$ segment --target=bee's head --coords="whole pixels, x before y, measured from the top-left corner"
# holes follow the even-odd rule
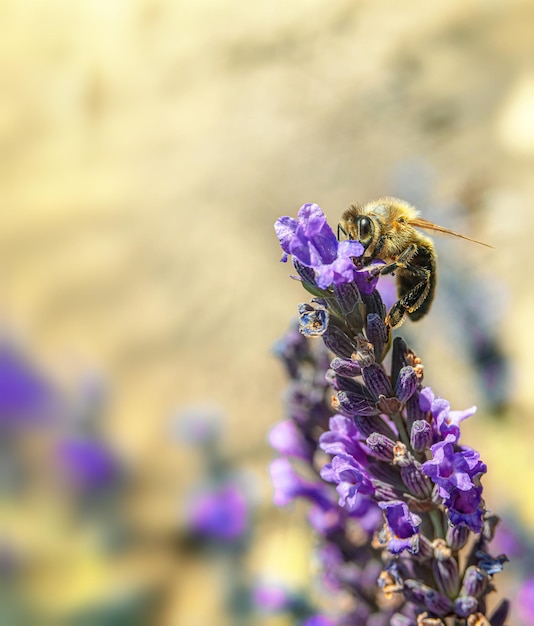
[[[374,224],[371,218],[365,215],[360,215],[357,219],[355,224],[357,236],[354,238],[361,243],[364,248],[364,254],[367,249],[373,240],[374,234]]]
[[[370,216],[360,213],[357,207],[350,206],[343,215],[340,223],[338,227],[338,240],[341,234],[345,235],[347,238],[358,241],[364,247],[364,251],[361,257],[362,260],[375,238],[375,225],[373,220]]]

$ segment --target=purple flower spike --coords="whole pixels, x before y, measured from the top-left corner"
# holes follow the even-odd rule
[[[248,507],[246,499],[240,488],[234,484],[228,484],[199,495],[191,505],[191,510],[189,514],[191,528],[200,535],[222,541],[230,541],[238,538],[244,534],[248,527]]]
[[[317,286],[323,290],[333,284],[340,284],[352,282],[355,278],[357,271],[351,258],[362,256],[363,247],[359,242],[348,240],[340,243],[326,221],[326,217],[320,207],[316,204],[307,203],[300,208],[297,220],[287,216],[279,218],[275,224],[275,231],[284,252],[282,259],[285,262],[290,254],[303,265],[315,269]]]
[[[282,424],[273,431],[272,445],[287,458],[274,461],[272,474],[278,505],[302,496],[311,506],[308,519],[319,536],[323,584],[350,597],[350,608],[344,607],[332,617],[336,626],[411,626],[480,623],[504,626],[510,604],[505,600],[487,616],[486,594],[495,590],[492,578],[504,568],[505,554],[493,558],[492,541],[499,518],[486,510],[480,477],[487,471],[477,451],[459,444],[461,422],[475,413],[476,407],[454,412],[447,400],[437,397],[431,388],[423,386],[423,362],[401,337],[392,338],[386,314],[398,299],[392,293],[387,307],[379,294],[380,261],[383,239],[378,239],[367,221],[388,213],[386,201],[364,206],[354,223],[361,238],[370,231],[375,245],[368,248],[369,258],[364,260],[359,243],[353,240],[338,242],[318,205],[304,204],[296,220],[285,216],[274,225],[287,261],[289,254],[303,287],[314,296],[311,302],[299,305],[300,335],[297,342],[290,333],[290,344],[301,348],[282,357],[291,377],[288,414],[295,428]],[[309,477],[318,473],[323,482],[303,478],[291,466],[287,457],[297,457]],[[534,582],[523,591],[524,606],[531,609]],[[300,435],[313,446],[308,457],[300,443]],[[319,624],[312,618],[304,626],[326,626],[318,615]],[[474,314],[469,334],[478,325]],[[472,567],[477,579],[466,576]]]
[[[404,550],[408,550],[416,553],[418,545],[418,528],[421,523],[421,518],[418,516],[409,512],[407,505],[401,501],[391,501],[389,502],[380,502],[379,505],[385,512],[386,519],[390,530],[394,536],[389,542],[389,550],[394,554],[398,554]]]
[[[14,428],[47,424],[57,411],[59,407],[58,398],[51,383],[26,356],[19,347],[1,337],[0,342],[0,427]]]
[[[300,458],[306,461],[311,461],[315,448],[311,441],[306,438],[302,431],[298,429],[294,421],[290,420],[284,420],[276,425],[271,431],[269,435],[269,442],[271,446],[281,454],[290,457]]]
[[[58,459],[61,471],[65,474],[66,480],[76,489],[84,493],[104,489],[113,485],[119,477],[120,471],[118,460],[106,444],[95,439],[81,438],[63,440],[58,447]]]
[[[285,610],[291,601],[290,595],[282,586],[275,584],[264,583],[258,585],[254,590],[253,596],[254,604],[269,613],[273,613]]]

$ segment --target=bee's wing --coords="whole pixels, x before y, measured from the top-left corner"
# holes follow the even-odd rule
[[[413,227],[429,230],[441,234],[453,236],[485,246],[492,249],[492,246],[483,242],[479,241],[455,232],[444,227],[435,224],[429,221],[423,219],[419,217],[415,217],[415,218],[408,221]]]

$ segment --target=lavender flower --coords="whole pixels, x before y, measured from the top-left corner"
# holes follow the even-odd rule
[[[363,252],[363,247],[360,243],[353,241],[338,242],[337,238],[327,223],[325,215],[317,204],[306,203],[299,209],[298,220],[286,216],[279,218],[275,224],[275,230],[284,253],[281,261],[286,262],[290,253],[300,264],[314,269],[318,288],[324,289],[334,284],[352,283],[355,279],[356,269],[352,261],[352,257],[360,257]]]
[[[60,442],[57,449],[58,463],[62,473],[71,487],[83,494],[88,494],[107,489],[118,481],[121,471],[120,464],[116,456],[106,444],[96,439],[69,437]]]
[[[194,532],[202,536],[221,541],[231,541],[243,535],[248,527],[248,506],[247,501],[242,491],[236,484],[228,483],[196,495],[191,504],[189,513],[190,525]]]
[[[380,509],[384,510],[387,522],[388,538],[388,550],[393,554],[398,554],[405,550],[408,550],[416,554],[419,550],[419,533],[418,529],[421,524],[421,518],[414,514],[410,513],[406,503],[399,501],[379,502]]]
[[[35,426],[49,423],[52,418],[58,415],[58,399],[56,391],[49,380],[21,350],[10,341],[0,337],[0,429],[5,432],[19,429],[26,426]]]
[[[509,606],[504,601],[491,616],[486,615],[485,595],[494,588],[492,577],[502,569],[506,556],[492,557],[488,551],[497,521],[485,508],[481,478],[487,470],[477,451],[459,444],[461,422],[475,413],[477,407],[453,412],[448,402],[423,385],[423,364],[400,337],[392,342],[381,297],[366,273],[357,271],[351,259],[361,253],[354,247],[338,243],[318,205],[307,205],[300,210],[298,220],[282,217],[275,226],[286,260],[289,253],[305,288],[318,298],[299,306],[301,339],[291,330],[280,353],[291,376],[289,422],[275,428],[274,446],[284,457],[274,462],[275,501],[280,505],[302,496],[314,506],[313,510],[336,520],[333,524],[314,525],[323,539],[319,554],[330,586],[352,595],[354,607],[334,623],[339,624],[400,625],[489,623],[503,626]],[[291,459],[296,459],[318,478],[310,481],[295,473]],[[309,347],[313,337],[321,337],[331,356],[329,370],[324,350]],[[391,367],[387,369],[382,362],[392,347]],[[326,463],[317,448],[331,457]]]

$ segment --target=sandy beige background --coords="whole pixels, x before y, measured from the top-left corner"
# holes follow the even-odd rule
[[[494,244],[493,252],[456,243],[442,248],[440,264],[452,253],[496,285],[496,300],[479,304],[503,312],[496,331],[513,365],[511,404],[504,421],[480,416],[466,427],[465,441],[479,448],[491,468],[485,484],[496,509],[511,504],[530,525],[534,522],[534,497],[523,488],[533,480],[530,447],[534,403],[531,259],[534,193],[534,3],[526,1],[464,2],[309,0],[258,2],[227,0],[46,1],[0,1],[0,295],[5,326],[25,336],[43,360],[68,377],[87,370],[99,371],[111,388],[106,429],[110,438],[145,481],[136,511],[156,533],[173,525],[177,495],[188,486],[189,454],[168,438],[169,417],[187,406],[210,403],[220,406],[227,416],[225,441],[229,452],[255,475],[262,501],[268,502],[266,431],[281,416],[280,395],[285,381],[269,351],[305,295],[288,277],[271,225],[279,215],[295,215],[301,203],[313,200],[322,206],[334,225],[346,204],[402,191],[427,200],[442,223]],[[436,312],[420,323],[421,355],[427,367],[429,382],[457,408],[483,402],[448,339],[447,317]],[[170,600],[168,624],[208,624],[192,590],[176,573],[179,600]],[[273,550],[301,545],[287,534],[296,514],[284,514],[285,535],[267,534]],[[304,549],[290,573],[307,568]],[[257,548],[256,563],[272,559]]]

